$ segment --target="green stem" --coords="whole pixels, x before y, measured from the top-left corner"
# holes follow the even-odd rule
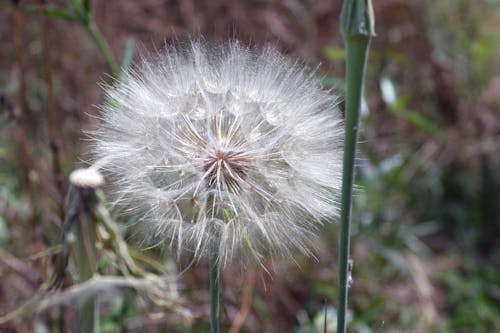
[[[346,72],[346,81],[347,93],[346,98],[345,131],[345,142],[343,162],[342,197],[340,228],[339,275],[338,312],[337,332],[341,333],[346,332],[346,314],[348,291],[350,274],[349,267],[350,232],[351,218],[352,192],[354,173],[354,166],[361,101],[363,92],[364,76],[369,42],[369,38],[358,36],[348,36],[345,38],[346,44],[346,55],[347,59]]]
[[[219,318],[219,304],[220,300],[219,291],[219,282],[220,284],[219,275],[219,268],[216,255],[212,254],[210,257],[210,333],[219,333],[220,329]]]
[[[119,72],[119,67],[114,56],[110,47],[103,35],[93,19],[90,19],[86,26],[102,53],[105,59],[111,73],[110,73],[115,80],[119,78],[120,70]]]
[[[374,34],[374,18],[371,0],[344,0],[340,21],[345,43],[346,53],[346,101],[345,124],[345,140],[343,164],[340,231],[339,254],[339,281],[338,302],[337,333],[345,333],[347,327],[346,318],[349,283],[351,278],[349,260],[353,178],[354,178],[354,166],[361,104],[363,93],[365,71],[370,39]]]

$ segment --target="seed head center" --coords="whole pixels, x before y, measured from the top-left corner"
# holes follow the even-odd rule
[[[213,149],[210,152],[205,162],[204,169],[207,174],[206,177],[208,187],[236,192],[240,189],[242,184],[245,180],[249,167],[249,157],[244,153],[235,151],[219,149]]]

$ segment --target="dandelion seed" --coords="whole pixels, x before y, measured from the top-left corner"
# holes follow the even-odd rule
[[[148,240],[164,242],[180,253],[190,253],[197,258],[216,252],[221,265],[235,258],[248,258],[260,261],[264,255],[288,255],[297,250],[310,255],[317,228],[323,221],[337,215],[337,199],[341,183],[342,138],[343,134],[342,123],[335,96],[320,88],[310,73],[270,47],[256,52],[234,41],[226,46],[209,46],[193,41],[185,48],[170,48],[153,61],[143,61],[141,66],[127,77],[124,83],[107,91],[109,103],[103,106],[102,123],[94,136],[93,150],[97,158],[105,161],[102,169],[113,185],[116,204],[138,218],[138,227]]]

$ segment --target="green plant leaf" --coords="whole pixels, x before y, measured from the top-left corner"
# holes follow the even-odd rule
[[[42,9],[44,10],[44,14],[50,17],[54,18],[67,20],[72,21],[76,19],[74,15],[71,12],[64,8],[50,6],[46,6]],[[20,7],[24,12],[32,14],[38,14],[40,9],[39,10],[39,6],[33,5],[25,5],[27,6]]]
[[[341,61],[345,60],[346,56],[346,53],[344,48],[332,47],[324,47],[322,50],[322,55],[329,59],[330,60],[337,61]]]

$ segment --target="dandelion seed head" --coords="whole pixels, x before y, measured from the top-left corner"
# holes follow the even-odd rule
[[[255,51],[234,41],[224,46],[192,42],[188,46],[167,48],[155,60],[143,60],[141,65],[127,76],[123,83],[107,90],[108,101],[102,108],[102,122],[94,135],[93,150],[96,159],[104,161],[102,169],[113,186],[115,203],[137,220],[137,226],[148,240],[167,244],[180,254],[189,253],[197,258],[216,252],[221,265],[235,258],[261,260],[267,255],[290,255],[295,249],[310,255],[318,226],[325,220],[336,216],[338,207],[337,199],[341,183],[342,140],[343,135],[342,122],[336,96],[322,89],[307,70],[270,47]]]

